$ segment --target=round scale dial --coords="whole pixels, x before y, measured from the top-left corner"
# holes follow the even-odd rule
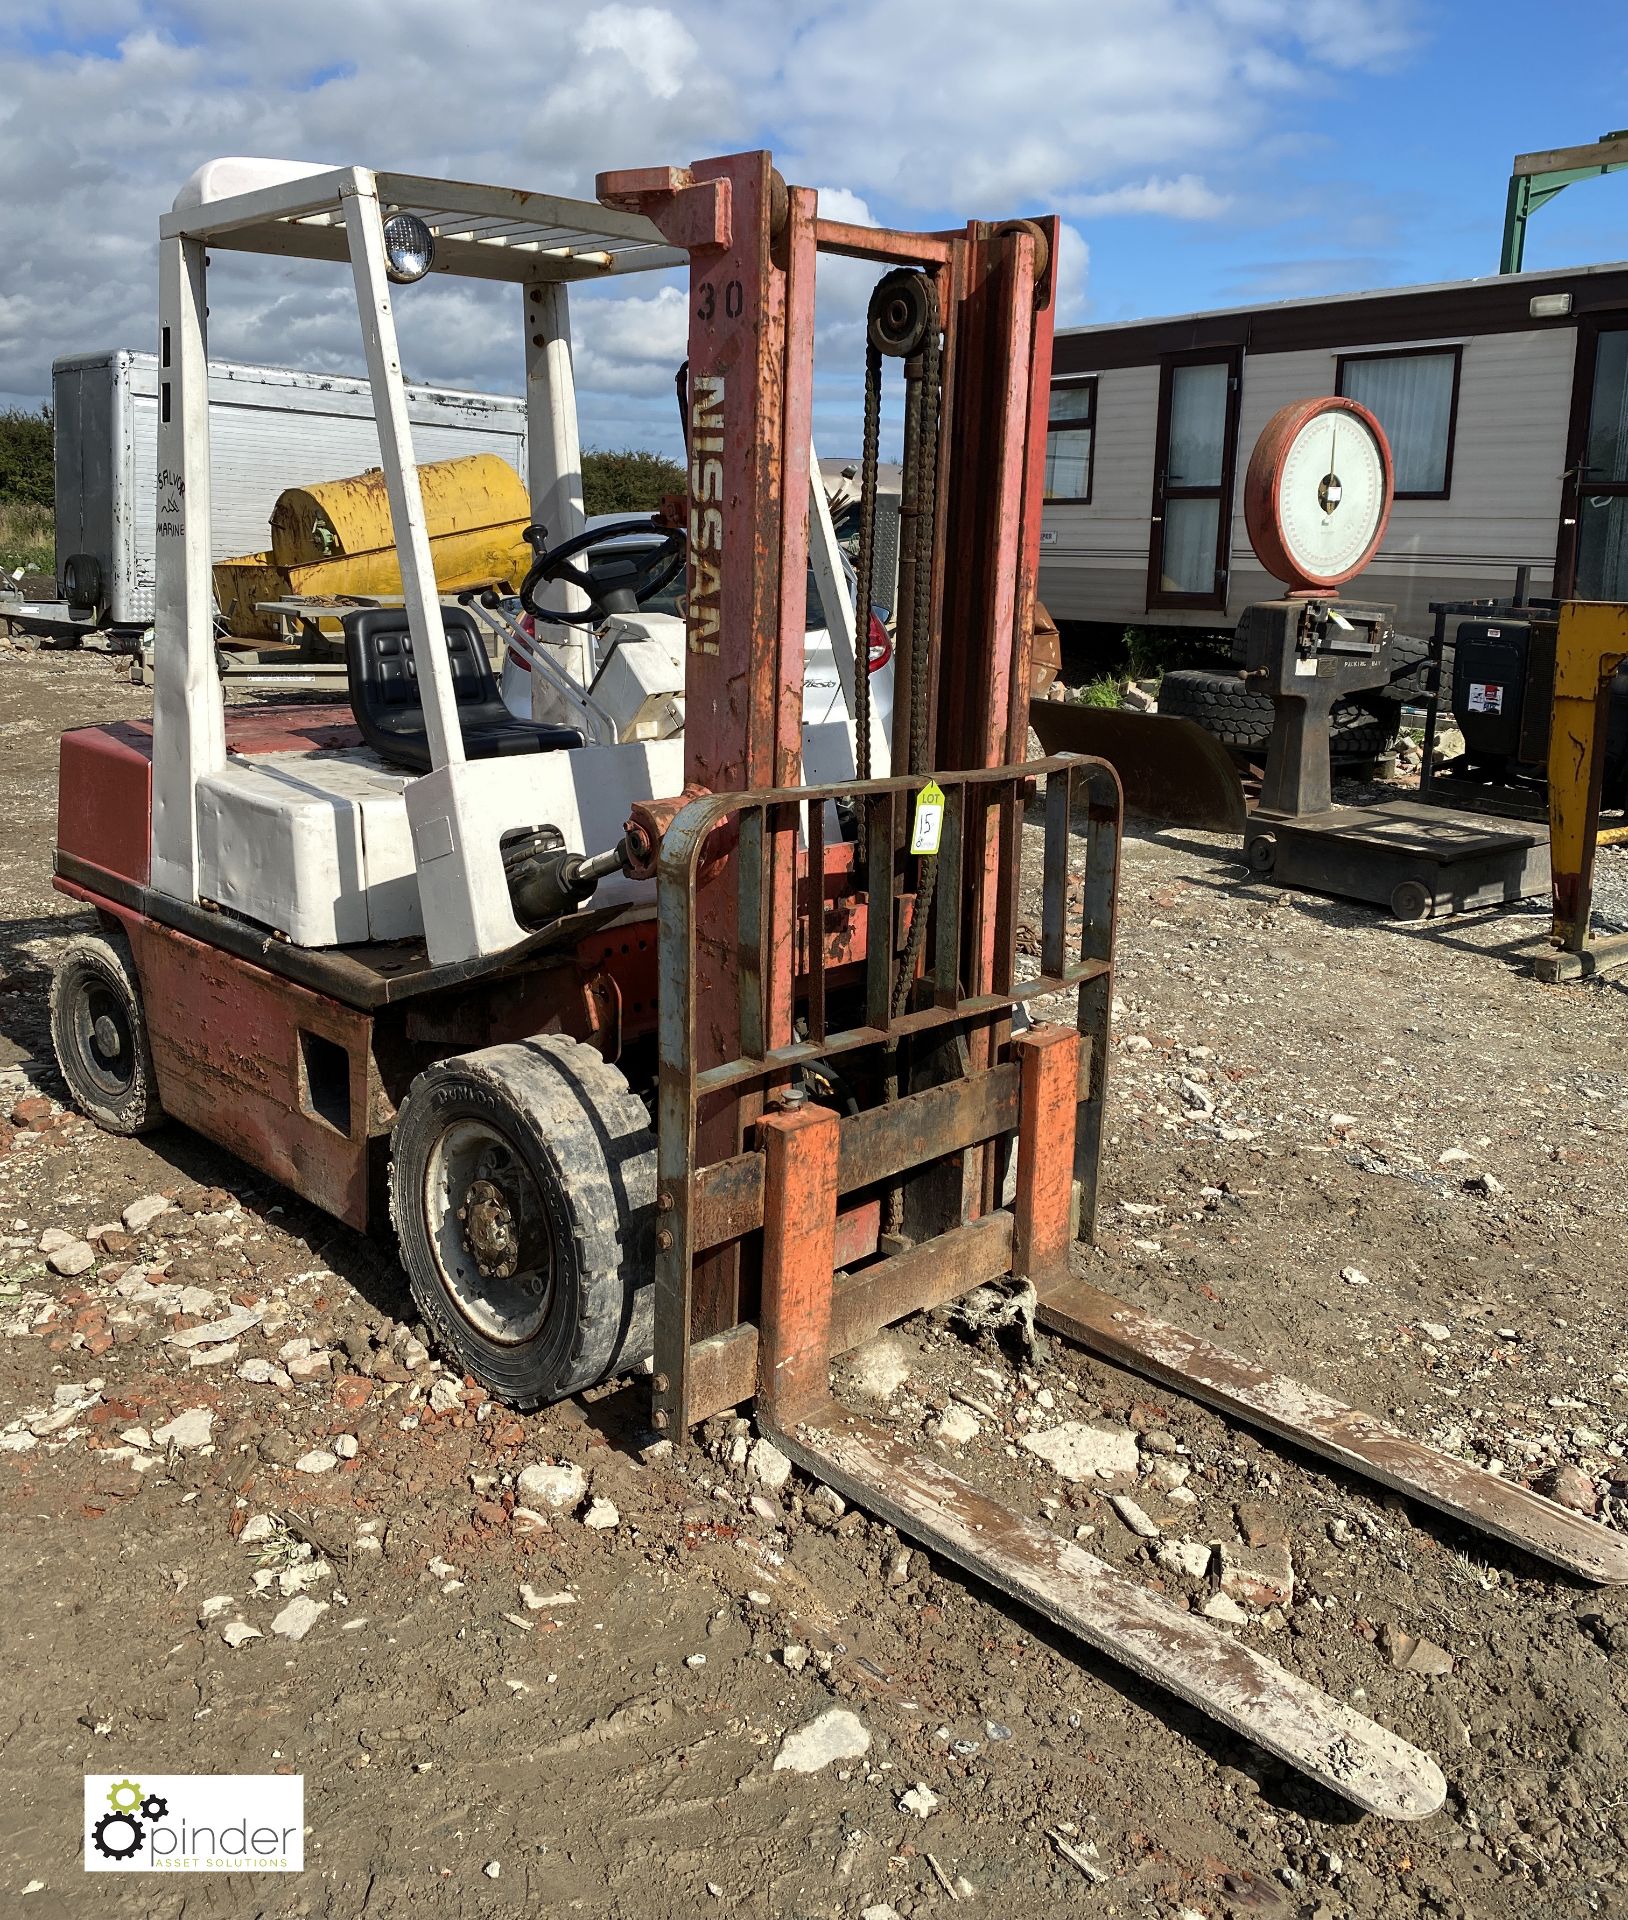
[[[1372,414],[1353,400],[1334,397],[1290,403],[1272,416],[1254,448],[1245,480],[1246,524],[1253,548],[1267,572],[1298,590],[1327,590],[1351,580],[1379,546],[1389,514],[1393,488],[1391,453],[1384,432]]]

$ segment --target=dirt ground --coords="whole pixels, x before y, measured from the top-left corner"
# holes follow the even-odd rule
[[[1445,1811],[1414,1827],[1366,1819],[793,1476],[726,1421],[679,1448],[650,1448],[632,1388],[515,1418],[424,1355],[391,1250],[347,1232],[177,1127],[124,1143],[61,1111],[45,1011],[52,952],[84,916],[49,888],[58,730],[147,710],[120,663],[81,653],[0,654],[0,1112],[28,1103],[0,1158],[0,1596],[7,1654],[0,1703],[0,1911],[24,1915],[259,1916],[739,1915],[844,1920],[968,1912],[1169,1917],[1628,1914],[1628,1607],[1040,1336],[1032,1352],[945,1311],[907,1323],[842,1369],[843,1390],[1115,1563],[1195,1608],[1230,1600],[1248,1642],[1437,1755],[1451,1785]],[[1522,970],[1542,923],[1532,912],[1417,928],[1252,881],[1216,841],[1177,832],[1127,841],[1102,1234],[1087,1269],[1101,1282],[1461,1454],[1626,1521],[1628,1416],[1620,1336],[1628,1255],[1628,1001],[1615,985],[1540,989]],[[305,1777],[307,1871],[289,1879],[86,1875],[80,1863],[84,1772],[300,1772]],[[1104,1482],[1069,1482],[1022,1443],[1075,1420],[1136,1439],[1124,1484],[1158,1535],[1133,1532]],[[835,1706],[857,1715],[869,1748],[811,1774],[773,1765],[785,1736]],[[69,1279],[49,1271],[40,1240],[52,1229],[96,1241],[94,1266]],[[554,1463],[566,1505],[551,1509],[524,1470]]]

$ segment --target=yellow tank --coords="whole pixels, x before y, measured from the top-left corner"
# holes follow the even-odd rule
[[[377,467],[354,477],[284,490],[271,513],[271,551],[224,561],[214,567],[216,598],[232,634],[265,638],[276,633],[275,620],[255,611],[255,601],[292,596],[315,598],[400,596],[402,584],[384,476]],[[532,557],[521,535],[531,516],[525,487],[508,463],[496,454],[479,454],[420,466],[419,479],[437,584],[446,593],[497,582],[517,587]]]

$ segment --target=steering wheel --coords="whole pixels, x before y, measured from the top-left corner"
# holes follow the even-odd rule
[[[686,565],[687,529],[666,525],[655,516],[628,519],[589,529],[551,548],[543,549],[544,529],[533,525],[524,534],[536,555],[518,591],[521,604],[536,620],[594,627],[613,615],[636,613],[641,603],[666,587]],[[655,531],[661,537],[654,543],[615,557],[626,564],[600,578],[572,563],[577,556],[605,543]],[[537,605],[534,595],[540,583],[563,581],[581,591],[590,604],[584,613],[569,613]]]

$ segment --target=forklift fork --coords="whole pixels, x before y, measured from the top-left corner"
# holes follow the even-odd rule
[[[1183,1610],[1037,1521],[1024,1518],[878,1424],[837,1404],[829,1389],[839,1119],[830,1109],[807,1107],[766,1116],[759,1128],[765,1159],[765,1209],[756,1406],[758,1422],[794,1463],[923,1545],[1368,1811],[1399,1819],[1427,1818],[1443,1804],[1446,1781],[1430,1756],[1265,1658],[1207,1619]],[[1043,1289],[1066,1276],[1079,1040],[1068,1028],[1038,1026],[1012,1042],[1021,1059],[1020,1148],[1014,1214],[1014,1269]]]

